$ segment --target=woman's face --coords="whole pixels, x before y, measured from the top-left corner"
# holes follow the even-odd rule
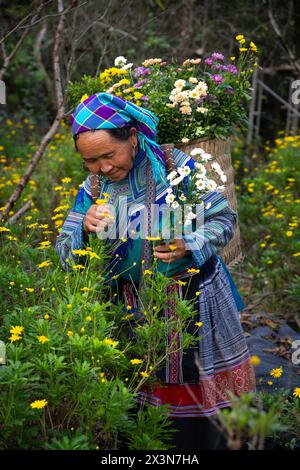
[[[112,181],[119,181],[126,177],[133,166],[133,162],[136,151],[137,145],[137,136],[135,128],[130,128],[130,137],[125,141],[118,140],[113,137],[105,130],[97,130],[93,132],[84,132],[80,134],[76,142],[78,150],[83,158],[86,168],[92,173],[102,175],[106,178]]]

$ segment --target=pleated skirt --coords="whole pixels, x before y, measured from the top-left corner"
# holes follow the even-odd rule
[[[176,449],[226,449],[226,440],[224,434],[215,424],[215,414],[221,409],[230,408],[231,402],[229,392],[236,396],[256,390],[255,376],[239,315],[239,311],[232,287],[232,281],[229,281],[226,269],[218,256],[213,256],[201,267],[200,272],[188,278],[181,278],[181,282],[168,288],[168,303],[163,313],[167,342],[177,345],[174,352],[170,352],[163,364],[156,373],[157,381],[152,386],[144,386],[139,393],[139,401],[141,408],[147,402],[153,406],[168,405],[168,415],[173,424],[173,428],[179,431],[174,435],[172,443]],[[188,332],[198,337],[197,344],[182,350],[182,332],[169,330],[170,321],[176,314],[172,299],[175,292],[182,299],[193,299],[193,307],[197,313],[188,324]],[[125,280],[122,284],[123,301],[135,309],[139,308],[134,286]],[[182,281],[188,281],[184,285]]]

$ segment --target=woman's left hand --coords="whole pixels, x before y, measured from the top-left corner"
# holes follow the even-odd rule
[[[189,250],[186,249],[185,241],[182,239],[176,239],[171,242],[172,243],[161,245],[154,247],[154,256],[158,259],[164,262],[168,263],[173,262],[187,255]]]

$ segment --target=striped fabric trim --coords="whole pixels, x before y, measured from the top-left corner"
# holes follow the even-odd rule
[[[219,370],[213,374],[201,378],[201,383],[197,384],[192,384],[184,383],[179,385],[171,384],[166,385],[158,383],[148,387],[144,387],[138,394],[140,404],[144,406],[145,402],[155,406],[167,405],[169,417],[178,418],[198,418],[212,416],[221,408],[230,406],[231,402],[228,395],[229,389],[235,396],[239,396],[243,393],[248,393],[256,390],[254,372],[248,354],[247,358],[238,364],[223,371]]]

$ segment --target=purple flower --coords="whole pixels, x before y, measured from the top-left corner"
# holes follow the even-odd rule
[[[148,96],[144,95],[140,98],[140,99],[146,102],[149,100]]]
[[[133,85],[135,86],[132,87],[136,88],[139,88],[143,86],[147,81],[147,79],[144,79],[140,81]]]
[[[213,64],[213,60],[210,58],[206,58],[204,61],[206,65],[212,65]]]
[[[204,95],[203,97],[202,95],[201,97],[195,100],[195,105],[198,106],[203,103],[203,102],[205,99]]]
[[[235,75],[238,73],[238,70],[236,66],[232,64],[229,64],[226,68],[228,72],[229,72]]]
[[[227,67],[221,64],[217,64],[219,63],[215,64],[214,63],[214,68],[217,70],[227,71]]]
[[[225,87],[226,92],[230,95],[233,95],[234,94],[234,90],[230,87],[229,86]]]
[[[224,55],[220,53],[216,52],[214,52],[211,57],[212,57],[213,60],[224,60]]]
[[[147,75],[151,73],[150,69],[143,67],[145,66],[141,66],[135,69],[134,70],[134,77],[137,78],[143,75]]]
[[[215,83],[219,84],[223,82],[223,79],[221,75],[217,74],[213,75],[212,77],[215,82]]]

